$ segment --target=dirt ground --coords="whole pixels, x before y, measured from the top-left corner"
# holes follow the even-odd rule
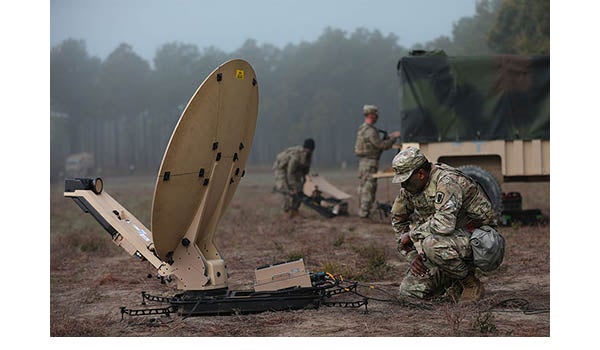
[[[248,170],[217,230],[216,242],[228,266],[230,289],[252,289],[255,267],[302,257],[311,272],[327,271],[359,283],[359,292],[371,298],[367,308],[322,307],[309,310],[270,312],[246,315],[183,317],[177,315],[121,316],[120,307],[135,309],[162,305],[141,305],[141,292],[168,297],[178,293],[175,283],[161,284],[152,265],[134,258],[111,242],[110,237],[90,215],[84,213],[70,200],[63,197],[63,184],[51,185],[50,214],[50,336],[55,337],[264,337],[489,337],[550,337],[550,225],[504,227],[500,230],[507,242],[505,259],[499,270],[479,275],[486,288],[485,298],[477,303],[430,303],[413,306],[394,302],[398,286],[409,266],[397,252],[389,219],[382,215],[372,222],[365,222],[356,217],[356,196],[349,201],[350,215],[326,219],[305,206],[301,208],[301,218],[290,221],[282,218],[279,195],[271,192],[273,178],[271,172]],[[124,178],[105,178],[105,190],[149,227],[154,180],[150,175]],[[506,184],[504,191],[519,191],[524,196],[524,209],[538,208],[549,219],[549,183]],[[353,170],[322,172],[322,175],[347,193],[355,195],[357,183]],[[392,185],[380,182],[378,196],[379,201],[391,201],[395,189]]]

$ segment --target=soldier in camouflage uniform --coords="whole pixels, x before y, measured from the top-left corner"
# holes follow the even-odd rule
[[[378,130],[374,125],[378,118],[378,108],[373,105],[365,105],[362,110],[366,120],[358,129],[354,152],[359,158],[358,177],[360,181],[358,189],[359,211],[360,218],[368,218],[375,199],[377,188],[377,180],[371,176],[378,171],[378,165],[381,154],[384,150],[390,149],[400,135],[398,131],[391,133],[387,139],[381,139]]]
[[[301,196],[305,180],[305,176],[309,173],[311,162],[312,153],[315,147],[314,139],[305,139],[303,146],[294,146],[288,148],[277,155],[273,168],[275,171],[275,191],[282,193],[283,197],[282,206],[285,213],[291,218],[297,216],[299,207],[301,203]]]
[[[470,237],[473,230],[485,225],[492,229],[496,226],[496,215],[488,198],[483,190],[477,183],[457,169],[441,163],[431,164],[418,148],[409,147],[396,155],[392,163],[396,174],[393,179],[392,183],[401,183],[402,187],[394,202],[391,212],[392,216],[391,220],[399,251],[410,264],[410,268],[400,286],[400,295],[425,299],[444,295],[455,300],[479,300],[483,295],[484,290],[480,281],[475,276],[472,250],[470,244]]]

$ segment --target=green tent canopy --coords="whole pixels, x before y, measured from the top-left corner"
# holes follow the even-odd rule
[[[549,106],[550,88],[550,58],[546,55],[527,56],[511,55],[477,56],[452,57],[445,55],[442,50],[431,53],[423,52],[404,57],[398,63],[398,74],[400,81],[399,93],[401,117],[401,131],[404,142],[440,142],[444,141],[540,139],[548,140],[550,136],[550,110]]]

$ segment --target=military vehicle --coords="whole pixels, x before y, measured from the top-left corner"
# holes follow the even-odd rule
[[[91,153],[83,152],[69,155],[66,159],[65,163],[65,167],[66,177],[81,177],[90,176],[94,171],[94,157]]]
[[[457,167],[480,183],[490,198],[495,209],[501,213],[504,201],[517,213],[519,206],[515,200],[521,199],[516,193],[502,194],[501,184],[505,182],[550,181],[550,57],[546,55],[504,55],[452,57],[441,51],[412,51],[409,55],[400,59],[397,66],[397,74],[400,81],[399,97],[402,141],[402,148],[412,146],[420,148],[432,162],[441,162]],[[381,173],[376,177],[390,177],[391,168]]]

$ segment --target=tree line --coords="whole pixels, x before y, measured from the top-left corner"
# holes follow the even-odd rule
[[[327,167],[354,163],[353,147],[358,126],[363,122],[361,111],[363,104],[376,104],[381,109],[378,127],[390,131],[399,130],[398,80],[396,74],[396,63],[412,49],[441,49],[450,55],[481,55],[499,53],[529,54],[549,52],[549,0],[482,0],[477,2],[475,16],[462,18],[453,25],[452,37],[442,36],[408,49],[399,45],[397,36],[360,28],[350,33],[334,28],[326,28],[317,40],[279,48],[269,44],[258,45],[255,40],[249,39],[237,50],[227,53],[214,46],[200,49],[194,45],[177,42],[166,43],[157,49],[151,64],[135,53],[131,45],[123,42],[103,60],[89,55],[84,40],[68,39],[51,48],[50,58],[51,178],[59,178],[64,170],[65,158],[69,154],[87,151],[94,154],[96,165],[104,173],[131,171],[150,173],[157,171],[170,136],[187,102],[203,79],[220,64],[229,59],[242,58],[251,63],[256,72],[259,85],[259,113],[254,142],[249,161],[253,165],[270,165],[278,152],[288,146],[300,144],[307,136],[315,139],[317,146],[313,160],[315,166]]]

